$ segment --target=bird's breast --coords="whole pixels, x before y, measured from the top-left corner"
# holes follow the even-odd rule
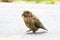
[[[30,28],[32,27],[30,26],[33,26],[34,21],[30,18],[25,18],[24,21],[27,27]]]

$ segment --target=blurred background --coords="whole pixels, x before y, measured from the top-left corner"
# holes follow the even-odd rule
[[[12,2],[14,0],[0,0],[0,2]]]
[[[46,4],[60,4],[60,0],[0,0],[0,2],[17,2],[28,3],[35,3]]]
[[[18,2],[21,1],[32,3],[36,3],[47,4],[58,4],[56,3],[60,4],[60,0],[13,0]]]

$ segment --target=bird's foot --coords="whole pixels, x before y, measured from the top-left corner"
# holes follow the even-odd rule
[[[25,32],[30,32],[32,30],[28,30]]]

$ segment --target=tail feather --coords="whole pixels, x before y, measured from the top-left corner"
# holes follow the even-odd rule
[[[45,27],[41,27],[41,29],[43,29],[47,31],[48,31]]]

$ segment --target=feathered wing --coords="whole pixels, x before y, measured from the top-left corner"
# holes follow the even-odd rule
[[[37,28],[35,27],[33,22],[35,21],[31,18],[24,18],[24,21],[27,27],[31,30],[37,30]]]
[[[42,24],[39,20],[40,19],[35,19],[34,24],[36,28],[40,28],[46,30],[47,30]]]

